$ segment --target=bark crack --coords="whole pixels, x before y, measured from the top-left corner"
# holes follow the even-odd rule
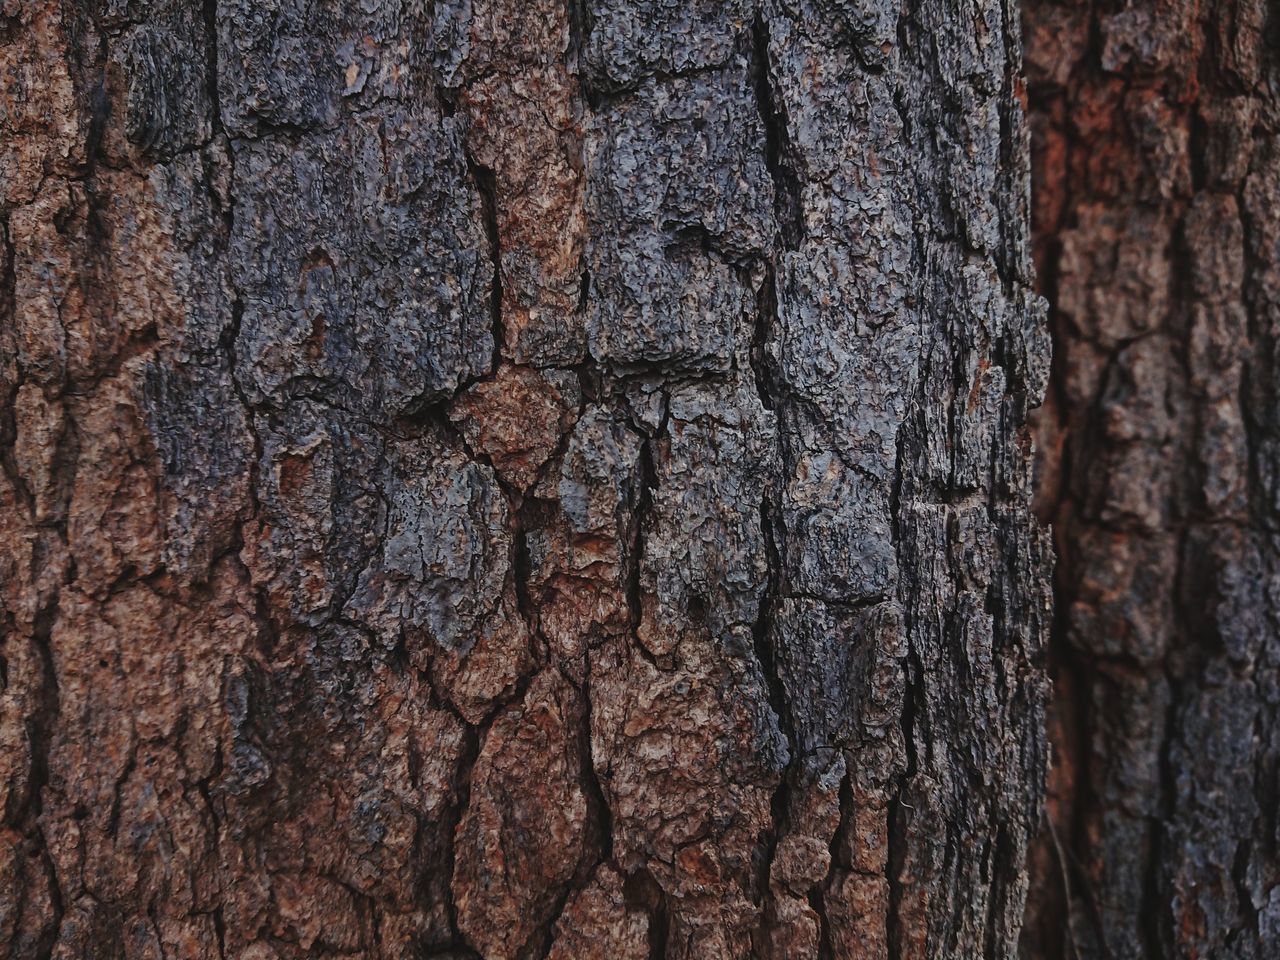
[[[222,122],[218,70],[219,48],[219,39],[217,13],[218,0],[202,0],[202,14],[208,37],[206,45],[206,91],[210,101],[212,136],[226,135]]]
[[[758,11],[753,22],[753,69],[758,112],[765,132],[765,158],[774,186],[775,215],[783,250],[798,250],[805,237],[805,223],[803,201],[803,185],[796,156],[790,145],[788,122],[781,93],[775,89],[771,73],[771,62],[769,50],[770,37],[768,21],[763,11]]]
[[[484,230],[488,241],[489,255],[493,265],[493,276],[490,299],[493,346],[491,375],[496,374],[506,345],[503,318],[503,293],[501,239],[496,179],[493,169],[477,162],[467,149],[466,154],[467,166],[481,200]]]

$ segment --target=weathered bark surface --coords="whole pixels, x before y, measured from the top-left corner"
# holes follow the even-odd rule
[[[1046,756],[1042,726],[1047,550],[1031,517],[1027,412],[1044,390],[1049,350],[1031,274],[1017,15],[1009,2],[653,2],[120,0],[87,6],[40,0],[2,6],[0,364],[3,813],[0,940],[11,957],[724,957],[1008,957],[1016,946]]]
[[[1280,415],[1276,379],[1280,307],[1280,116],[1276,10],[1260,0],[1063,4],[1034,0],[1026,9],[1027,62],[1034,122],[1035,229],[1039,275],[1054,307],[1055,369],[1039,439],[1047,457],[1040,503],[1055,525],[1060,558],[1053,653],[1056,692],[1050,727],[1055,753],[1048,808],[1053,831],[1039,846],[1024,954],[1028,957],[1274,957],[1280,949],[1280,827],[1277,818],[1280,765],[1280,593],[1280,498]]]

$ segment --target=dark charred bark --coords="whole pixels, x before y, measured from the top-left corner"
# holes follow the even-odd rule
[[[1034,890],[1022,954],[1029,958],[1268,958],[1280,952],[1280,855],[1276,852],[1280,734],[1275,676],[1280,657],[1276,580],[1280,567],[1277,515],[1277,331],[1280,325],[1280,127],[1276,8],[1250,0],[1061,4],[1032,0],[1024,13],[1034,135],[1035,235],[1039,278],[1053,308],[1054,374],[1037,435],[1044,458],[1039,494],[1043,518],[1054,522],[1059,556],[1052,658],[1056,692],[1049,727],[1055,753],[1045,830],[1032,865]]]
[[[1031,272],[1017,9],[1005,0],[842,3],[770,0],[439,0],[435,3],[223,0],[33,1],[0,12],[0,388],[0,775],[0,942],[9,957],[327,957],[640,958],[1010,957],[1017,943],[1045,769],[1043,645],[1049,629],[1048,547],[1030,513],[1030,441],[1024,424],[1048,377],[1048,342]]]

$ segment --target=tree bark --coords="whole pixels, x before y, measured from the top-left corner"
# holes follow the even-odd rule
[[[1024,16],[1034,133],[1035,229],[1038,274],[1053,309],[1054,374],[1037,439],[1045,459],[1039,506],[1055,526],[1059,556],[1052,654],[1056,690],[1049,728],[1056,759],[1049,787],[1050,833],[1039,843],[1023,954],[1028,957],[1268,957],[1280,943],[1280,858],[1276,819],[1280,745],[1275,677],[1280,657],[1276,580],[1280,567],[1277,515],[1277,332],[1280,328],[1280,117],[1275,9],[1253,0],[1062,4],[1032,0]]]
[[[1048,546],[1031,515],[1028,416],[1048,378],[1048,341],[1031,274],[1018,18],[1008,0],[888,2],[440,0],[436,3],[220,0],[36,1],[3,5],[0,318],[0,600],[3,763],[0,938],[10,957],[896,958],[1010,956],[1016,949],[1045,769],[1043,648],[1049,627]]]

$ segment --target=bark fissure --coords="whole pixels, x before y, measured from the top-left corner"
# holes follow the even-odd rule
[[[788,139],[786,118],[775,98],[771,77],[768,22],[763,12],[757,12],[752,28],[752,53],[756,103],[765,133],[765,156],[774,189],[775,216],[784,250],[797,250],[804,238],[804,215],[802,193],[802,179],[795,168],[796,160]]]
[[[490,374],[496,373],[502,361],[504,339],[501,238],[495,175],[492,169],[477,162],[468,153],[467,164],[471,178],[481,198],[484,231],[488,241],[488,253],[493,269],[489,308],[492,322],[493,356]]]

